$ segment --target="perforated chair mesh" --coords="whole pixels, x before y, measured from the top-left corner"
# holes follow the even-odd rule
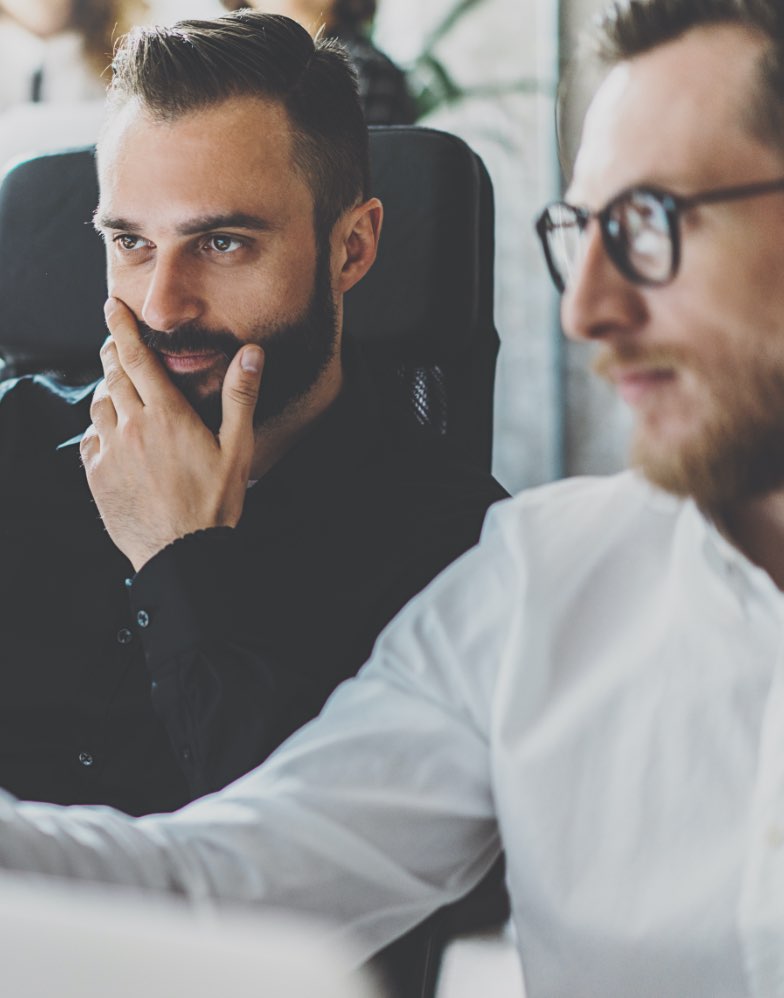
[[[429,368],[401,365],[395,373],[402,383],[401,390],[407,393],[408,405],[402,404],[404,411],[409,411],[413,421],[419,426],[428,428],[437,435],[443,437],[448,434],[448,400],[446,379],[443,371],[437,364]]]

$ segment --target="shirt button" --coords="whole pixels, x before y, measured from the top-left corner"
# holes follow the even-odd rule
[[[140,610],[136,616],[136,622],[140,628],[145,628],[149,625],[150,619],[149,614],[144,610]]]
[[[92,766],[94,761],[93,756],[87,752],[83,751],[79,753],[78,759],[81,765],[88,767]]]
[[[190,761],[191,757],[191,751],[188,746],[184,746],[181,750],[181,755],[182,759],[186,762]]]
[[[124,645],[129,644],[133,639],[133,635],[131,631],[127,628],[121,628],[117,633],[117,640],[119,644]]]
[[[126,588],[131,588],[133,584],[133,579],[130,577],[128,577],[124,579],[124,584]]]

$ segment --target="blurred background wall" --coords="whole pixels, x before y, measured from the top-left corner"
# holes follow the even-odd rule
[[[604,0],[457,0],[380,0],[371,31],[373,42],[406,72],[419,123],[459,134],[483,157],[494,184],[496,204],[496,319],[501,341],[496,386],[494,472],[511,492],[568,474],[609,472],[624,465],[628,420],[614,396],[587,372],[585,348],[565,343],[559,331],[556,299],[533,230],[533,221],[544,203],[560,193],[562,181],[555,144],[554,107],[558,73],[574,48],[577,33]],[[93,141],[100,123],[102,87],[95,58],[84,59],[78,31],[57,22],[57,9],[72,6],[75,0],[0,0],[0,166],[18,154]],[[81,6],[114,10],[113,31],[127,19],[167,23],[182,17],[214,16],[226,12],[219,0],[76,0]],[[318,11],[318,0],[269,0],[267,8],[279,11],[290,1]],[[576,111],[566,121],[567,144],[573,145],[580,125]],[[19,22],[37,17],[50,21],[26,29]],[[252,0],[259,9],[265,9],[265,0]],[[571,86],[579,94],[582,84],[579,79]]]
[[[563,340],[562,379],[565,412],[563,444],[564,469],[569,474],[595,474],[615,471],[625,466],[629,428],[629,413],[609,386],[592,375],[589,369],[589,348]],[[581,118],[595,82],[573,70],[574,56],[581,32],[605,5],[605,0],[562,0],[560,7],[559,37],[560,41],[559,79],[569,72],[568,97],[564,106],[562,157],[567,182],[571,158],[578,142]]]

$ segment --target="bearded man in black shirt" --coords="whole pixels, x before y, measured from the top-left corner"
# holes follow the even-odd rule
[[[21,797],[63,803],[107,803],[133,814],[170,810],[220,787],[255,766],[290,733],[316,714],[331,690],[363,664],[381,627],[438,571],[477,540],[484,512],[504,492],[489,476],[455,465],[434,444],[400,445],[384,430],[366,374],[341,343],[342,297],[373,264],[383,211],[378,199],[368,198],[367,135],[351,74],[341,54],[287,19],[244,11],[210,22],[186,22],[173,28],[136,29],[116,55],[108,119],[98,146],[100,199],[95,222],[106,241],[108,266],[107,339],[101,354],[105,377],[97,389],[67,389],[43,378],[21,378],[0,388],[0,522],[3,556],[0,569],[4,662],[0,684],[0,784]]]

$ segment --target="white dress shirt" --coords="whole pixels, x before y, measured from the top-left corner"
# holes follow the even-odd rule
[[[270,902],[329,918],[370,952],[479,880],[503,843],[528,998],[769,998],[784,995],[784,664],[782,660],[782,597],[767,575],[744,559],[691,504],[663,495],[628,472],[612,478],[573,480],[536,490],[493,507],[481,542],[410,603],[379,639],[371,663],[335,693],[321,716],[287,742],[261,769],[176,815],[132,820],[108,811],[0,802],[0,864],[169,889],[200,898]]]

